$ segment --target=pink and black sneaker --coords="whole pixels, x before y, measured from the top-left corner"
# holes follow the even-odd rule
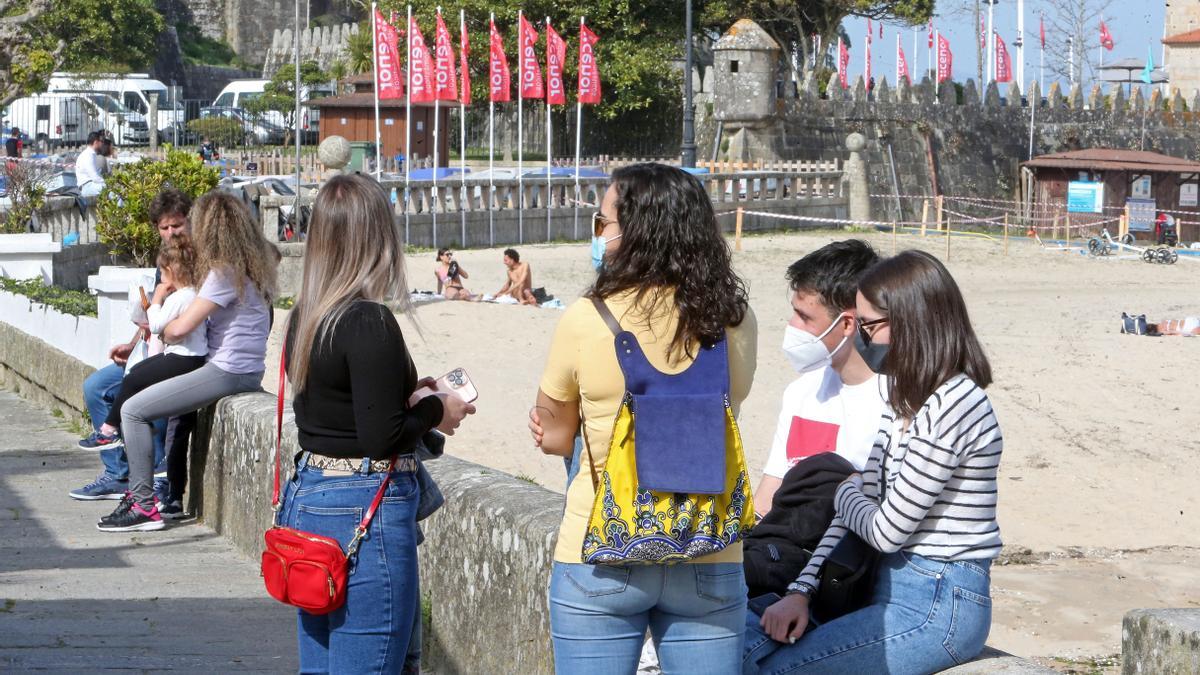
[[[110,516],[104,518],[96,525],[100,531],[111,532],[127,532],[160,530],[165,528],[165,524],[156,506],[152,506],[148,511],[136,503],[129,503],[128,510],[124,510],[125,504],[119,505]]]

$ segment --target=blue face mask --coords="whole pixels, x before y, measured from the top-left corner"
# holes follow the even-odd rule
[[[594,269],[598,271],[603,267],[605,254],[608,242],[618,240],[622,236],[619,234],[609,239],[599,236],[593,236],[591,242],[591,258]]]

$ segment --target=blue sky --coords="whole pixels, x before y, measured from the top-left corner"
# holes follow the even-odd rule
[[[1146,59],[1148,46],[1152,48],[1155,65],[1159,65],[1165,6],[1161,0],[1142,2],[1114,0],[1105,16],[1105,21],[1114,39],[1114,50],[1103,55],[1106,62],[1128,57]],[[954,56],[954,80],[961,81],[976,77],[975,41],[978,37],[970,11],[950,11],[967,4],[962,0],[955,2],[938,2],[939,9],[934,21],[936,28],[949,38]],[[910,27],[885,21],[884,39],[879,41],[877,25],[872,50],[873,73],[878,81],[884,75],[894,85],[896,32],[900,30],[902,47],[914,77],[918,77],[927,64],[927,41],[923,30],[917,39],[917,59],[912,53],[914,32]],[[1038,28],[1039,13],[1045,11],[1047,32],[1045,83],[1048,88],[1053,80],[1050,65],[1051,59],[1067,57],[1063,37],[1052,34],[1050,17],[1053,11],[1045,0],[1025,0],[1025,81],[1030,82],[1037,77],[1039,49]],[[1017,0],[998,0],[994,10],[995,28],[1008,48],[1016,70]],[[864,71],[864,38],[867,20],[854,17],[846,20],[843,24],[854,43],[850,56],[849,74],[852,82]],[[1100,49],[1098,23],[1081,38],[1094,57]],[[1085,90],[1092,85],[1085,72]],[[986,4],[982,4],[981,11],[986,18]]]

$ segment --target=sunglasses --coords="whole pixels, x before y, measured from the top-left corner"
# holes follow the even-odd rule
[[[860,318],[856,319],[857,327],[860,336],[865,344],[870,344],[873,338],[874,331],[865,330],[869,327],[882,325],[888,323],[889,319],[885,317],[881,318],[865,321]]]
[[[609,223],[615,223],[615,221],[609,219],[604,216],[598,211],[593,213],[592,218],[593,230],[594,236],[600,237],[604,229]]]

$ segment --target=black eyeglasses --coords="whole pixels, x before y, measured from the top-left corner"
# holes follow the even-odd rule
[[[604,216],[601,212],[598,211],[593,213],[592,218],[594,236],[600,237],[606,225],[616,222]]]
[[[865,321],[860,318],[856,318],[857,328],[860,336],[865,344],[871,343],[874,331],[867,331],[867,327],[878,326],[888,323],[889,320],[886,316],[881,318]]]

